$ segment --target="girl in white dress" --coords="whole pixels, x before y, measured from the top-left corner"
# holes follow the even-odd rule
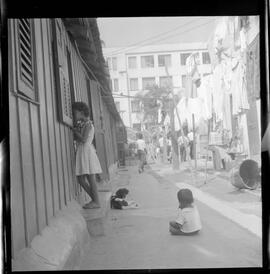
[[[95,179],[95,174],[102,173],[102,171],[99,160],[94,147],[92,143],[94,136],[94,127],[92,122],[89,118],[90,111],[88,105],[82,102],[76,102],[72,105],[75,121],[75,127],[73,128],[74,136],[77,145],[76,154],[76,166],[75,170],[78,182],[90,197],[91,201],[82,207],[86,209],[95,208],[100,208],[97,187]]]

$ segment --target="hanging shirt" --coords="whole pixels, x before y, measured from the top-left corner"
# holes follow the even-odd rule
[[[160,138],[159,139],[159,145],[162,149],[164,145],[164,140],[163,139],[165,138],[162,137]]]
[[[193,133],[194,132],[189,132],[188,134],[188,138],[191,142],[192,141],[194,140],[193,136],[194,138]]]
[[[222,75],[222,67],[220,64],[216,66],[213,72],[213,105],[214,111],[216,114],[217,120],[222,120],[223,118],[223,113],[222,108],[223,104],[224,90],[222,87],[222,80],[223,82]]]
[[[146,145],[144,140],[143,139],[139,139],[136,141],[137,145],[137,149],[140,150],[144,151],[146,149]]]

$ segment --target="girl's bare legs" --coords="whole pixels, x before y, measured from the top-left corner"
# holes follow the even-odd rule
[[[77,176],[78,180],[78,182],[81,186],[92,199],[91,194],[91,190],[89,184],[88,184],[86,175],[79,175],[81,176]]]
[[[92,202],[99,206],[99,200],[97,187],[96,183],[95,174],[89,174],[88,176],[87,174],[88,183],[89,181],[90,191],[90,196],[92,200]]]
[[[99,207],[99,202],[97,188],[94,175],[93,174],[91,175],[85,175],[77,176],[78,180],[78,182],[90,197],[92,200],[92,201],[84,206],[86,208],[95,208]]]

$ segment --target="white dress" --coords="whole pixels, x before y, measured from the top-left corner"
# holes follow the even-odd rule
[[[100,164],[95,148],[92,143],[94,136],[94,127],[92,124],[90,129],[88,137],[85,143],[77,142],[76,161],[76,168],[75,173],[76,171],[76,176],[87,174],[97,174],[102,173],[101,165]]]

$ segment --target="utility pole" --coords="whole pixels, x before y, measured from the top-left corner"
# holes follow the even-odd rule
[[[167,137],[165,124],[162,128],[163,132],[163,158],[162,156],[163,163],[167,163]]]
[[[169,104],[169,108],[171,128],[171,143],[173,167],[174,170],[178,170],[179,168],[179,152],[177,139],[175,131],[175,125],[174,112],[175,106],[174,99],[174,95],[172,86],[169,87],[169,92],[172,96],[172,99]],[[169,77],[169,75],[167,65],[165,65],[165,69],[167,77]]]
[[[193,112],[192,116],[193,130],[193,150],[195,151],[193,151],[195,163],[195,171],[197,171],[197,157],[196,144],[197,146],[196,142],[197,144],[196,140],[195,125],[195,117]]]
[[[179,152],[177,138],[175,130],[175,126],[174,111],[174,104],[172,100],[170,103],[170,112],[171,130],[171,135],[172,153],[172,157],[173,169],[175,170],[179,170]],[[173,93],[172,96],[174,96]],[[174,98],[171,99],[174,100]]]
[[[128,56],[124,55],[125,57],[125,71],[122,71],[126,73],[127,90],[128,98],[128,108],[129,120],[130,128],[132,128],[132,124],[131,111],[131,109],[130,95],[129,84],[128,73],[127,60],[126,61],[127,57]]]

